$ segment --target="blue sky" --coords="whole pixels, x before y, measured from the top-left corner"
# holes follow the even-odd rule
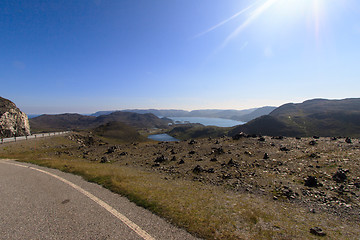
[[[90,113],[95,111],[134,108],[183,109],[243,109],[270,105],[277,106],[290,102],[299,102],[314,98],[340,99],[359,96],[360,82],[360,1],[354,0],[160,0],[77,0],[70,1],[6,0],[0,2],[0,96],[13,100],[25,113],[58,113],[69,112]]]

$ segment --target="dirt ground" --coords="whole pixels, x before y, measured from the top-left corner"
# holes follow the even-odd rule
[[[312,213],[324,212],[336,215],[356,222],[360,222],[360,160],[359,156],[360,144],[358,139],[332,138],[300,138],[240,136],[238,140],[226,137],[215,139],[200,139],[177,142],[155,142],[114,145],[104,143],[91,136],[75,134],[68,137],[79,145],[74,151],[56,152],[55,154],[75,155],[91,161],[110,162],[121,165],[129,165],[163,174],[165,179],[174,179],[183,178],[188,180],[197,181],[212,185],[220,186],[227,190],[239,192],[245,192],[269,198],[275,201],[285,201],[308,208]]]

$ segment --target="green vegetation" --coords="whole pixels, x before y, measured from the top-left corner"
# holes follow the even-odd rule
[[[138,133],[136,129],[123,123],[119,122],[110,122],[96,128],[91,132],[96,135],[102,137],[105,139],[121,143],[122,142],[137,142],[144,141],[147,139],[146,138]]]
[[[228,134],[229,130],[233,128],[227,128],[211,126],[204,126],[196,124],[188,124],[190,125],[185,125],[177,127],[175,127],[167,133],[170,135],[178,139],[182,140],[186,140],[196,138],[207,138],[211,137],[212,138],[221,137]]]

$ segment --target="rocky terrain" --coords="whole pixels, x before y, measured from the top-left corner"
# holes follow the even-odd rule
[[[0,97],[0,137],[4,137],[4,138],[8,137],[19,136],[30,135],[30,127],[28,118],[26,114],[20,111],[20,110],[14,103],[7,99]]]
[[[313,214],[324,212],[345,218],[350,221],[359,222],[360,200],[360,146],[359,139],[341,138],[297,138],[250,136],[242,133],[232,138],[225,137],[213,139],[204,139],[175,142],[154,142],[113,145],[104,142],[89,134],[74,134],[68,137],[79,146],[71,151],[58,151],[53,154],[60,155],[69,155],[75,157],[80,157],[89,161],[93,161],[123,165],[129,165],[150,171],[163,174],[165,179],[176,179],[180,178],[218,186],[230,191],[245,192],[267,198],[273,201],[285,201],[297,206],[305,207]]]

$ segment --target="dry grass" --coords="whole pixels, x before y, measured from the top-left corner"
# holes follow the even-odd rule
[[[166,175],[150,172],[136,167],[126,166],[120,166],[113,164],[102,164],[79,159],[74,156],[66,159],[54,157],[48,158],[48,152],[57,151],[59,147],[63,150],[65,143],[68,148],[76,147],[64,137],[53,137],[50,143],[40,139],[32,141],[0,145],[0,158],[15,158],[21,161],[28,162],[83,176],[86,180],[100,184],[113,191],[127,197],[132,201],[167,219],[171,222],[186,229],[195,235],[207,239],[318,239],[309,233],[310,227],[318,226],[326,230],[328,239],[357,239],[360,235],[358,223],[351,225],[336,217],[323,214],[313,214],[301,207],[294,208],[294,204],[274,201],[270,199],[249,194],[233,192],[214,186],[182,179],[168,179]],[[49,148],[38,148],[46,144]]]

